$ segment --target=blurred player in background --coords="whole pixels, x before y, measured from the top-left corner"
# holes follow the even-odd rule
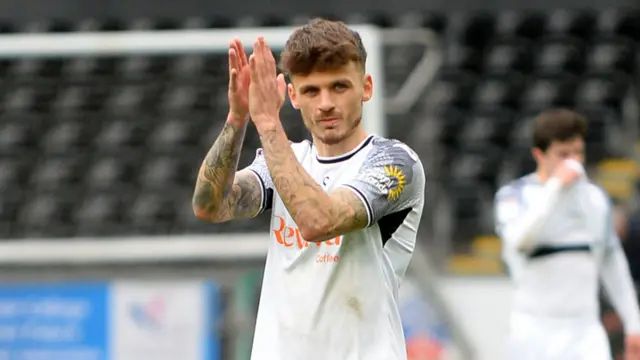
[[[607,195],[587,179],[583,166],[585,149],[586,119],[574,112],[560,109],[545,111],[533,121],[533,156],[537,164],[536,172],[513,181],[500,189],[496,194],[495,205],[496,230],[503,242],[503,254],[515,286],[507,360],[603,360],[611,358],[607,336],[599,320],[599,280],[600,278],[616,310],[623,320],[626,334],[626,359],[640,359],[640,314],[626,259],[614,230],[612,220],[612,209]]]
[[[371,98],[373,91],[372,77],[365,72],[366,53],[359,35],[339,22],[315,20],[291,34],[281,57],[281,68],[289,75],[291,83],[286,85],[283,74],[277,76],[275,59],[263,38],[256,40],[251,58],[247,59],[240,41],[232,42],[229,52],[229,92],[230,110],[225,126],[204,160],[196,185],[193,204],[196,217],[214,222],[253,217],[271,209],[271,237],[261,293],[252,353],[252,360],[371,360],[406,359],[406,349],[397,302],[398,288],[413,252],[424,200],[425,175],[420,161],[414,152],[403,143],[367,134],[362,125],[363,104]],[[287,92],[294,107],[300,111],[304,123],[312,135],[313,142],[290,143],[278,116]],[[255,125],[263,144],[250,167],[235,172],[249,118]]]

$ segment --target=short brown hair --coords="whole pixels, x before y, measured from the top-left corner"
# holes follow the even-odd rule
[[[565,141],[573,139],[577,137],[585,138],[587,133],[587,121],[585,117],[574,111],[566,109],[552,109],[541,112],[534,120],[533,131],[533,146],[545,152],[549,146],[555,141]]]
[[[330,70],[342,67],[352,61],[361,66],[364,71],[367,55],[361,37],[357,32],[350,29],[342,22],[322,19],[318,18],[299,28],[290,36],[280,57],[280,68],[288,75],[307,75],[314,71],[321,71]]]

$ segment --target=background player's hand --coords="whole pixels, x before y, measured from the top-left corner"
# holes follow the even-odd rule
[[[584,170],[577,162],[573,161],[565,160],[560,163],[555,169],[552,174],[552,177],[560,180],[562,184],[566,186],[571,184],[579,178],[584,175]]]
[[[230,107],[230,119],[240,125],[244,125],[249,117],[249,91],[250,71],[247,57],[242,44],[239,39],[234,39],[230,44],[228,53],[229,61],[229,78],[228,95]]]
[[[625,360],[640,360],[640,334],[632,334],[625,336]]]
[[[283,74],[278,75],[275,60],[271,50],[263,38],[261,36],[254,44],[254,51],[249,60],[250,74],[249,97],[249,108],[252,121],[258,126],[266,122],[277,121],[280,110],[284,104],[286,97],[286,83]]]

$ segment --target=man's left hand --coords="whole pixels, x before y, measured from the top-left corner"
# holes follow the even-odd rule
[[[286,99],[286,83],[283,74],[278,75],[277,72],[275,59],[271,50],[264,39],[261,36],[254,44],[253,54],[249,58],[250,75],[249,96],[249,107],[251,118],[257,128],[263,125],[270,125],[279,121],[279,113]]]
[[[630,334],[625,336],[625,360],[640,360],[640,334]]]

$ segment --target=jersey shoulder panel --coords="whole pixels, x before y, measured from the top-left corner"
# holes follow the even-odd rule
[[[371,142],[371,149],[368,154],[367,158],[378,157],[396,157],[400,159],[407,159],[409,163],[417,162],[421,162],[416,152],[409,146],[403,142],[395,139],[390,139],[378,136],[374,136]]]
[[[417,205],[421,207],[424,200],[425,184],[425,175],[420,160],[415,152],[405,144],[399,141],[376,137],[372,142],[371,147],[363,160],[355,177],[342,185],[352,189],[364,202],[369,213],[369,225],[375,223],[386,215],[411,208]]]
[[[527,185],[531,183],[531,175],[527,175],[522,177],[512,180],[500,187],[498,189],[495,194],[495,198],[498,200],[508,198],[519,198],[522,192]]]

